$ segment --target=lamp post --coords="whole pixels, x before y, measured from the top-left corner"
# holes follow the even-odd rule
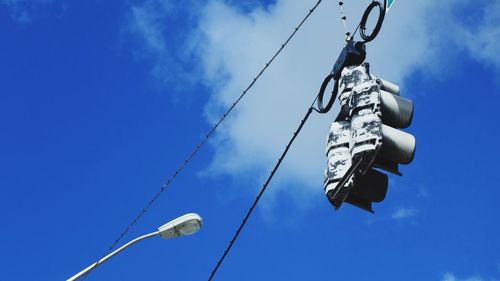
[[[98,266],[105,262],[114,256],[130,246],[138,242],[158,235],[165,239],[168,239],[185,235],[190,235],[195,233],[201,228],[202,224],[202,220],[199,215],[194,213],[190,213],[177,218],[159,227],[157,231],[141,236],[130,241],[124,245],[99,260],[68,279],[66,281],[74,281],[87,274]]]

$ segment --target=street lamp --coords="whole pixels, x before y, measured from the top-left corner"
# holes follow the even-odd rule
[[[165,239],[168,239],[181,236],[194,234],[196,232],[201,228],[202,224],[202,220],[199,215],[194,213],[189,213],[191,214],[186,214],[171,221],[158,228],[158,231],[144,235],[130,241],[121,247],[117,249],[70,278],[66,281],[74,281],[87,274],[98,266],[125,249],[134,244],[142,240],[156,236],[160,236]]]

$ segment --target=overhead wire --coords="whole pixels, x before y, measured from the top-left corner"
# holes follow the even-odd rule
[[[201,141],[199,142],[188,156],[180,165],[167,181],[161,187],[150,200],[120,234],[114,241],[102,257],[106,256],[110,252],[115,248],[117,244],[121,241],[130,230],[143,216],[157,200],[160,196],[171,184],[185,168],[190,161],[194,158],[199,151],[207,142],[212,135],[248,92],[276,58],[284,49],[323,0],[318,0],[296,27],[280,47],[274,54],[265,64],[264,66],[240,95],[222,115],[216,123],[211,128]]]
[[[222,263],[234,244],[244,226],[245,226],[248,220],[262,196],[267,189],[270,182],[286,156],[291,146],[299,134],[313,111],[314,110],[320,112],[314,108],[314,104],[318,98],[317,95],[313,102],[302,119],[298,127],[295,131],[278,160],[267,179],[261,188],[258,194],[255,199],[238,228],[234,234],[224,252],[218,261],[216,265],[209,276],[208,281],[211,281],[220,267]]]

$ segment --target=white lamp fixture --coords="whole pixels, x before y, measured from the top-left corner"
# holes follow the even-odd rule
[[[194,213],[190,213],[182,216],[171,221],[158,228],[159,233],[162,238],[167,239],[180,236],[193,234],[201,228],[202,224],[202,220],[199,215]]]

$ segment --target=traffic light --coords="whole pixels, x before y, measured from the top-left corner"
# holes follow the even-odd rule
[[[399,129],[407,128],[411,124],[413,116],[413,102],[409,99],[400,96],[399,87],[389,82],[382,79],[376,79],[377,83],[380,87],[382,111],[382,121],[383,125],[382,130],[384,139],[382,148],[377,158],[374,163],[376,167],[401,175],[398,168],[399,164],[407,164],[411,163],[414,157],[416,146],[416,142],[415,137]]]
[[[350,193],[345,200],[345,202],[373,213],[372,206],[372,202],[380,202],[384,200],[387,192],[388,186],[388,177],[387,175],[376,170],[371,168],[363,175],[358,177],[356,183],[353,187]]]
[[[387,175],[373,168],[385,170],[400,175],[399,164],[409,164],[414,157],[416,143],[414,137],[400,129],[408,127],[411,123],[413,115],[413,101],[399,96],[399,87],[382,79],[377,78],[369,74],[369,66],[366,62],[362,64],[344,68],[339,81],[339,97],[341,104],[341,111],[335,122],[331,126],[327,143],[327,152],[328,162],[325,172],[325,192],[330,202],[338,209],[344,201],[373,213],[372,202],[381,202],[385,197],[387,191],[388,179]]]

